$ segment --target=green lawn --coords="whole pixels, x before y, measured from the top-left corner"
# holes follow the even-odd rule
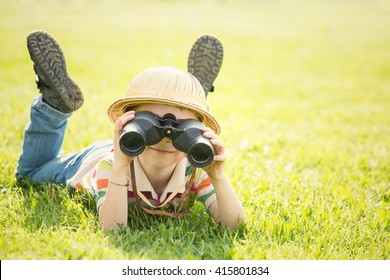
[[[385,1],[308,1],[127,1],[123,0],[77,1],[16,1],[0,0],[0,88],[2,100],[0,106],[0,259],[390,259],[390,5]],[[191,214],[180,220],[145,215],[134,207],[129,226],[118,232],[104,232],[99,228],[93,201],[86,194],[77,194],[46,186],[16,186],[13,177],[21,147],[23,129],[28,120],[31,100],[37,95],[32,67],[26,47],[26,35],[34,29],[44,29],[56,38],[65,53],[69,71],[85,93],[85,105],[71,117],[62,153],[74,152],[96,140],[112,138],[113,128],[107,117],[106,110],[112,101],[122,96],[131,78],[146,67],[172,65],[185,69],[188,52],[197,37],[207,32],[216,36],[224,43],[225,55],[222,71],[215,84],[216,91],[208,96],[212,111],[222,123],[222,136],[228,147],[227,173],[247,212],[249,222],[235,233],[219,228],[198,203]]]

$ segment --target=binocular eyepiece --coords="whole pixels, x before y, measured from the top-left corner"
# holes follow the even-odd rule
[[[214,149],[208,138],[203,137],[203,133],[202,129],[204,126],[201,122],[191,119],[177,121],[173,114],[166,114],[161,118],[153,113],[148,111],[141,111],[136,113],[135,118],[124,126],[119,140],[119,144],[122,151],[126,155],[134,157],[142,153],[146,146],[157,144],[165,137],[171,138],[173,146],[180,151],[186,153],[189,161],[194,167],[203,167],[208,165],[213,161],[214,155]]]

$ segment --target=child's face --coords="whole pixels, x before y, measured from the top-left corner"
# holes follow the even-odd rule
[[[154,145],[146,147],[143,153],[139,155],[144,161],[153,166],[157,168],[163,168],[175,164],[179,162],[186,157],[186,154],[178,150],[174,147],[171,138],[165,137],[158,143]],[[167,105],[155,104],[146,104],[144,105],[140,105],[136,107],[136,111],[149,111],[161,117],[168,113],[175,115],[177,120],[190,119],[198,119],[195,113],[189,110],[183,109],[176,107]]]

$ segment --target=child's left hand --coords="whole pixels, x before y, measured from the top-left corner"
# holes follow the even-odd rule
[[[222,176],[224,175],[224,165],[226,157],[225,156],[225,145],[224,143],[219,137],[211,128],[207,127],[203,128],[203,136],[206,138],[210,139],[210,141],[214,148],[214,159],[211,163],[211,164],[205,167],[203,167],[203,170],[207,173],[211,180],[212,179],[217,179]]]

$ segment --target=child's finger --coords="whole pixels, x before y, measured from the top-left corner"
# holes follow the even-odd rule
[[[211,144],[214,146],[215,154],[218,155],[223,155],[225,152],[225,146],[224,142],[218,139],[210,139]]]
[[[205,138],[212,139],[219,139],[219,136],[212,131],[207,131],[203,133],[203,135]]]
[[[226,159],[224,154],[219,154],[221,155],[215,155],[214,157],[214,161],[225,161],[225,159]]]
[[[134,119],[135,117],[134,111],[129,111],[124,114],[119,118],[118,119],[115,124],[114,133],[117,135],[119,135],[121,132],[125,124],[130,121]]]
[[[211,128],[207,127],[203,127],[202,130],[204,132],[211,132],[215,134],[215,133]]]

